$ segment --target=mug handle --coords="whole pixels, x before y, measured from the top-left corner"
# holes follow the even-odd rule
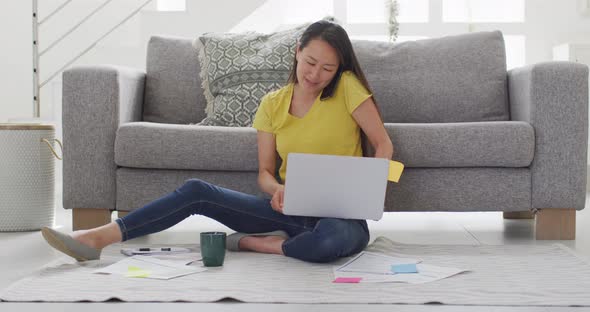
[[[50,150],[55,157],[59,160],[62,160],[62,157],[58,156],[55,150],[47,138],[42,138],[41,141],[46,143],[50,149]],[[59,144],[62,156],[63,156],[63,146],[59,139],[49,139],[55,141]]]

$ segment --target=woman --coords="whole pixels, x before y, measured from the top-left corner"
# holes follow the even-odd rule
[[[167,229],[194,214],[203,215],[214,219],[238,232],[227,237],[228,249],[280,254],[310,262],[327,262],[362,251],[369,242],[369,230],[365,220],[287,216],[282,213],[284,188],[274,177],[277,153],[283,160],[279,173],[281,180],[285,180],[287,154],[291,152],[355,156],[362,156],[361,131],[365,133],[375,150],[375,157],[392,159],[393,147],[384,127],[369,87],[353,51],[350,40],[342,26],[323,20],[309,25],[298,43],[290,77],[287,86],[264,96],[252,124],[258,131],[259,176],[257,181],[261,189],[273,197],[268,199],[223,188],[198,179],[191,179],[174,191],[106,225],[94,229],[77,231],[68,236],[45,227],[42,234],[52,246],[80,261],[98,259],[101,249],[111,244]]]

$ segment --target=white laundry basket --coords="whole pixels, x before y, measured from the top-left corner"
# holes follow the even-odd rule
[[[55,161],[54,157],[61,159],[54,150],[53,142],[57,142],[61,148],[61,142],[55,138],[55,126],[48,124],[23,124],[9,123],[0,125],[0,231],[20,231],[37,230],[45,226],[52,226],[54,217]]]

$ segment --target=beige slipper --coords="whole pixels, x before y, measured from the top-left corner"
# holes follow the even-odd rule
[[[101,249],[92,248],[77,241],[70,236],[66,234],[59,232],[47,227],[43,227],[41,230],[42,234],[45,239],[51,246],[65,254],[76,259],[77,261],[81,261],[94,260],[100,259]]]

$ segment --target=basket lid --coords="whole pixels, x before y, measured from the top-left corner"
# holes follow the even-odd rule
[[[55,130],[55,126],[51,124],[33,123],[0,123],[0,130]]]

